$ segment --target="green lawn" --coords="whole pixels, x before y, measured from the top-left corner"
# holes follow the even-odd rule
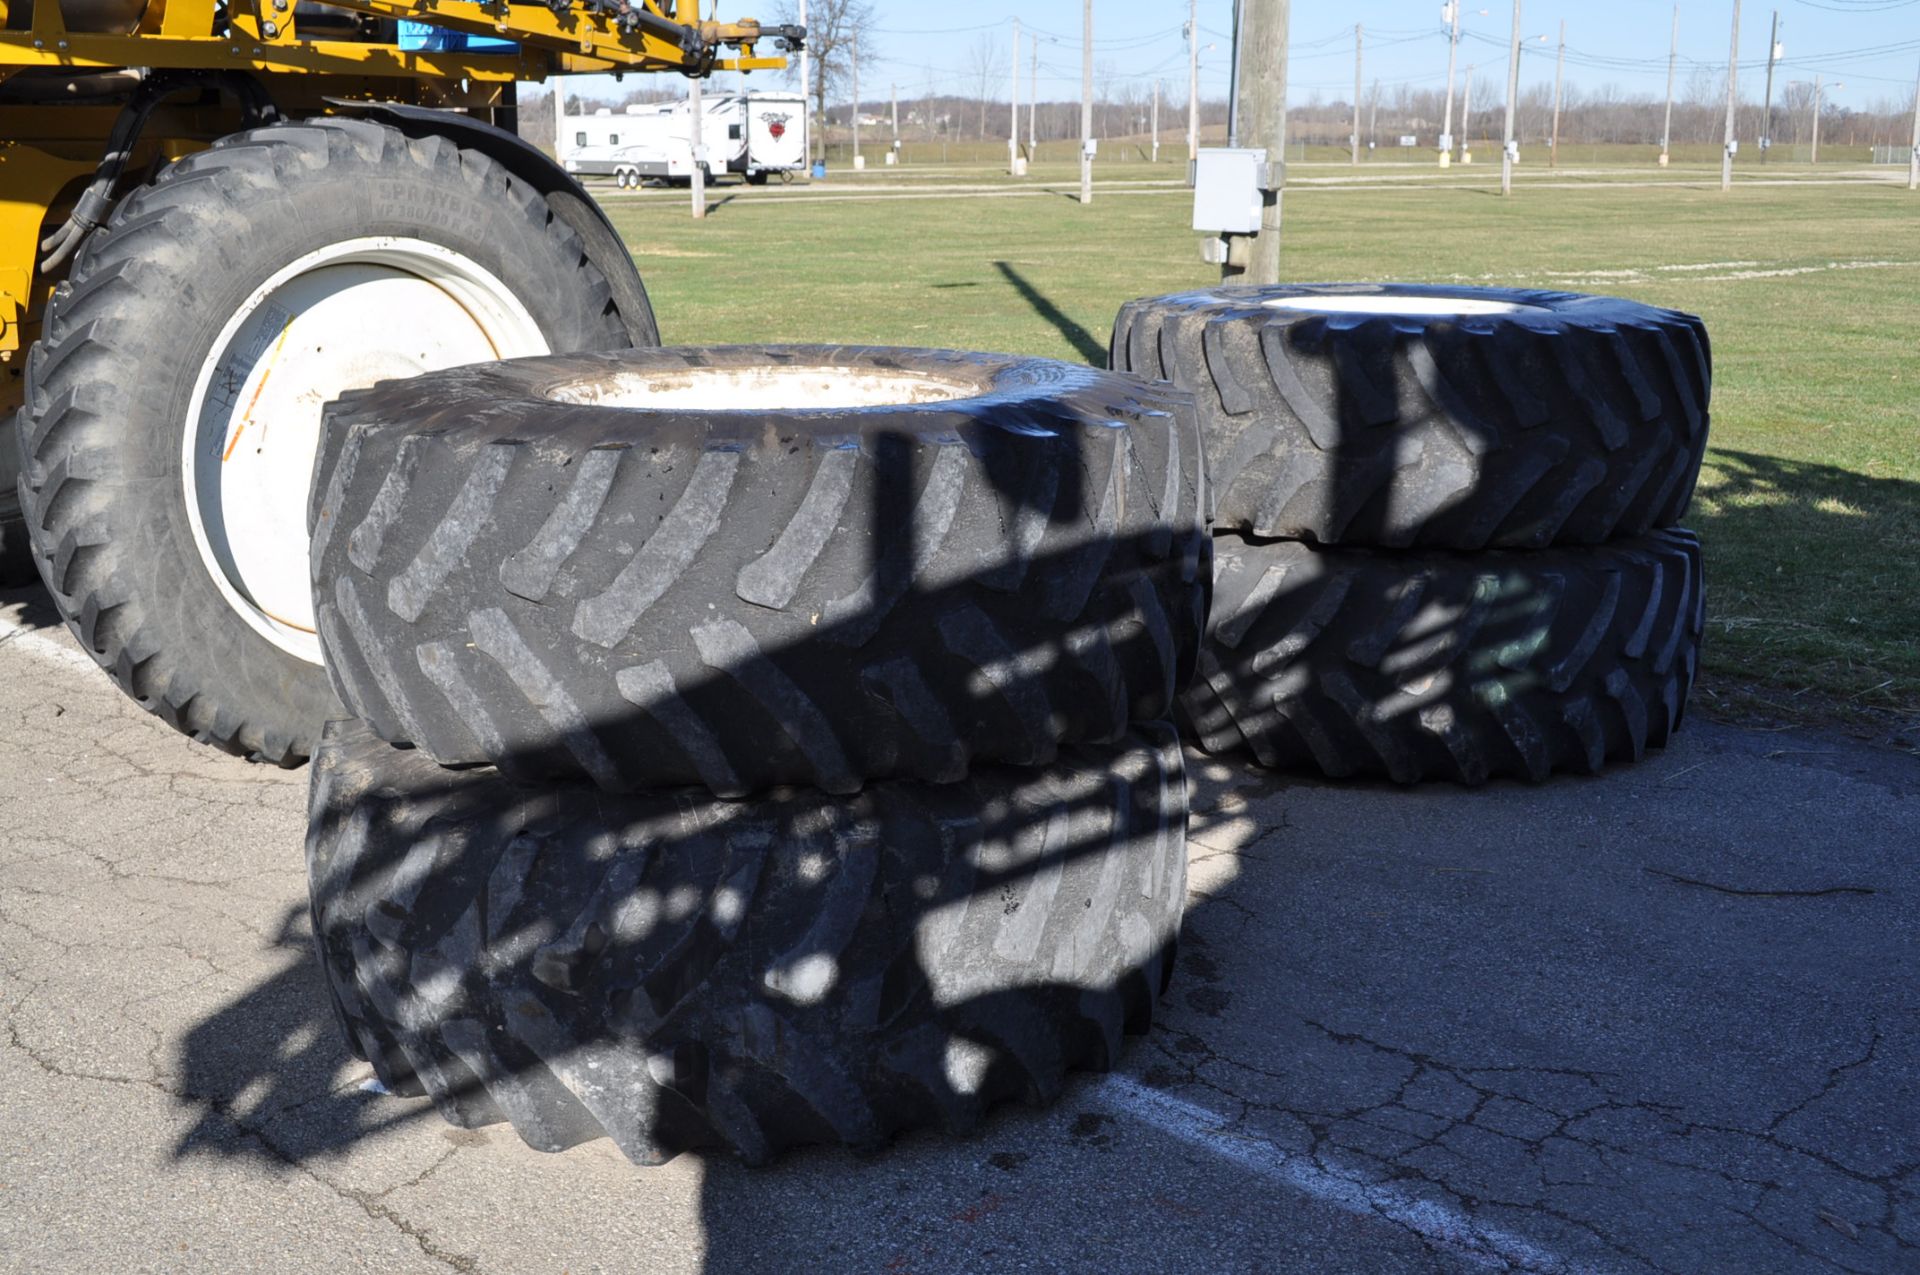
[[[1497,167],[1414,188],[1291,188],[1287,195],[1286,273],[1297,279],[1475,281],[1614,293],[1702,314],[1716,346],[1715,444],[1691,520],[1708,544],[1712,621],[1705,688],[1712,696],[1822,714],[1861,709],[1920,715],[1920,237],[1920,195],[1880,184],[1751,186],[1721,195],[1715,174],[1697,168],[1646,187],[1622,185],[1630,170],[1570,188],[1526,187],[1552,177],[1534,166],[1516,199],[1502,201],[1485,188]],[[1125,299],[1205,284],[1216,276],[1198,260],[1185,190],[1141,187],[1081,206],[1059,193],[980,197],[924,189],[935,179],[1011,187],[986,168],[885,174],[723,201],[703,225],[690,221],[682,193],[608,200],[642,267],[668,342],[840,341],[979,348],[1099,361],[1115,309]],[[1103,164],[1101,179],[1124,183],[1176,178],[1178,165]],[[1775,165],[1769,177],[1813,177],[1805,166]],[[1298,166],[1300,179],[1343,169]],[[1048,166],[1047,181],[1068,178],[1070,166]]]

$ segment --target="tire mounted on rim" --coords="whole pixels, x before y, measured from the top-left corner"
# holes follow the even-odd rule
[[[608,272],[632,272],[631,262],[597,262],[538,192],[477,151],[363,120],[317,119],[241,133],[179,161],[122,201],[56,292],[27,367],[21,494],[38,564],[60,610],[85,647],[136,700],[190,735],[239,753],[287,765],[305,759],[334,706],[312,618],[304,522],[322,404],[349,387],[473,361],[657,341],[650,314],[620,314],[615,294],[645,305],[635,277],[611,289]]]
[[[873,777],[959,780],[975,760],[1045,765],[1063,742],[1118,740],[1131,722],[1164,719],[1193,671],[1211,588],[1203,467],[1189,394],[1136,378],[1036,358],[860,347],[738,347],[589,354],[459,368],[346,396],[328,411],[314,489],[313,548],[317,614],[342,702],[386,740],[416,745],[444,764],[491,763],[522,779],[588,777],[611,791],[690,783],[732,797],[791,782],[849,794]]]
[[[1284,285],[1218,288],[1128,303],[1118,314],[1109,354],[1112,367],[1171,380],[1196,392],[1217,501],[1215,528],[1260,537],[1354,546],[1466,549],[1592,544],[1677,524],[1689,504],[1707,442],[1712,361],[1705,326],[1693,316],[1617,299],[1541,291],[1405,285]]]

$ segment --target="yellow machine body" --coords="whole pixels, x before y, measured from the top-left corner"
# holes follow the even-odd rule
[[[210,0],[0,0],[0,371],[0,413],[9,413],[21,402],[23,355],[38,335],[40,311],[65,269],[41,270],[41,239],[64,220],[100,165],[121,107],[110,100],[117,76],[132,77],[126,69],[228,73],[251,80],[284,118],[300,118],[350,109],[356,101],[460,109],[489,122],[507,122],[516,82],[570,73],[671,70],[689,74],[784,67],[785,57],[756,55],[764,33],[758,23],[701,21],[697,0],[577,0],[558,11],[547,4],[440,0],[233,0],[223,7]],[[155,108],[124,166],[129,175],[149,172],[243,127],[238,106],[179,100]],[[421,51],[402,47],[395,33],[401,20],[515,44],[511,52]],[[36,86],[72,87],[71,100],[48,99]]]

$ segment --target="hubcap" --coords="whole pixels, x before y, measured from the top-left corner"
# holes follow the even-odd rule
[[[306,524],[309,490],[323,406],[344,391],[447,367],[550,352],[546,340],[524,305],[496,276],[463,255],[421,240],[380,237],[341,242],[307,255],[271,276],[228,321],[199,373],[183,434],[183,478],[190,521],[205,565],[231,607],[267,639],[301,659],[318,664],[322,657],[314,626]]]

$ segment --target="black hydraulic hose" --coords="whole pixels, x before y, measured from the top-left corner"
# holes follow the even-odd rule
[[[275,121],[280,114],[262,87],[250,77],[235,72],[141,71],[140,82],[111,128],[105,152],[91,180],[63,225],[39,244],[44,255],[40,267],[44,274],[56,270],[70,258],[87,236],[104,224],[113,207],[113,192],[152,113],[168,96],[190,89],[220,89],[232,95],[243,107],[245,128]]]

